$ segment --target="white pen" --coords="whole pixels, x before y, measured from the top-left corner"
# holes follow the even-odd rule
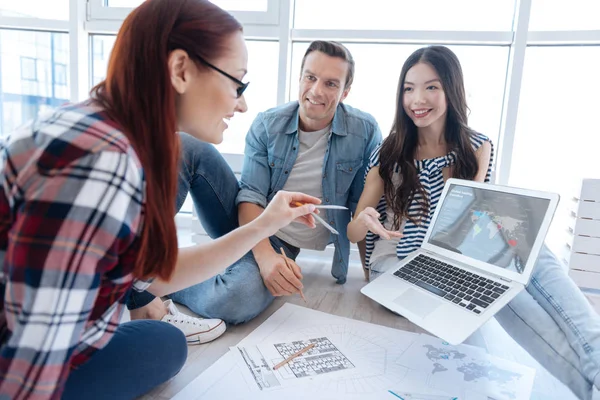
[[[311,215],[312,214],[315,220],[319,222],[326,228],[334,234],[339,236],[339,232],[336,230],[330,225],[322,218],[316,213],[312,211]],[[293,204],[297,206],[301,206],[305,204],[298,202],[294,202]],[[315,207],[320,207],[317,205],[315,205]]]
[[[339,236],[339,232],[336,230],[323,219],[317,214],[313,212],[312,214],[316,221],[320,222],[322,225],[334,234]]]
[[[344,206],[334,205],[315,205],[315,208],[320,209],[325,209],[342,210],[348,210],[348,208]]]

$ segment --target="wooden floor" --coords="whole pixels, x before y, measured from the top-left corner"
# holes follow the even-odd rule
[[[229,350],[229,346],[234,346],[286,302],[289,302],[332,314],[413,332],[425,332],[407,320],[390,312],[360,293],[360,288],[366,284],[361,267],[355,266],[350,268],[348,280],[345,285],[337,285],[330,274],[329,267],[323,262],[299,259],[299,263],[303,269],[306,304],[297,296],[279,298],[266,310],[251,322],[237,326],[229,326],[227,331],[223,336],[209,344],[189,347],[188,358],[184,367],[176,377],[141,398],[161,400],[171,398]],[[542,368],[521,348],[510,338],[493,318],[483,327],[469,338],[466,343],[486,348],[490,353],[534,367],[537,371],[532,399],[547,400],[568,400],[576,398],[566,388]]]

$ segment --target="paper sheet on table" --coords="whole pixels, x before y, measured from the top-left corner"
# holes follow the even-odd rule
[[[456,361],[452,370],[446,366],[444,360],[440,364],[449,371],[436,370],[436,360],[429,360],[427,344],[434,345],[436,338],[398,330],[332,315],[290,304],[285,304],[254,331],[175,396],[174,400],[243,399],[328,400],[340,398],[347,400],[395,399],[389,390],[417,394],[458,396],[459,400],[487,400],[485,393],[487,387],[494,389],[503,385],[485,385],[485,380],[492,375],[482,376],[485,371],[473,372]],[[324,363],[309,368],[308,376],[298,377],[303,371],[299,365],[272,372],[272,367],[288,353],[310,341],[321,339],[325,347],[332,345],[354,366],[338,369],[346,361],[330,364],[334,370],[319,374],[315,373]],[[510,394],[516,389],[517,399],[528,398],[534,371],[513,362],[507,362],[495,364],[509,373],[508,379],[519,380],[504,386]],[[463,376],[449,387],[441,375]],[[483,350],[472,350],[481,366]],[[464,353],[473,346],[459,346],[457,352]],[[299,342],[287,349],[281,348],[295,342]],[[239,349],[245,349],[246,360],[242,353]],[[413,356],[406,355],[408,350],[412,351]],[[443,350],[453,351],[452,346]],[[517,372],[518,377],[510,372]]]
[[[250,383],[250,388],[258,390],[268,390],[294,386],[298,384],[306,385],[325,378],[339,378],[359,374],[359,368],[363,367],[357,361],[353,362],[345,355],[341,346],[327,337],[318,337],[305,339],[298,338],[294,340],[273,343],[232,347],[231,351],[235,354],[239,364],[247,366],[242,371],[246,381]],[[274,366],[278,364],[297,352],[309,346],[314,344],[314,347],[274,371]]]

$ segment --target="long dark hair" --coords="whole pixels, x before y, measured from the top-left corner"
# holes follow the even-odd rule
[[[176,49],[183,49],[199,68],[206,68],[198,59],[213,60],[225,53],[228,36],[243,29],[238,21],[228,13],[206,0],[147,0],[128,15],[119,31],[110,58],[106,79],[92,89],[91,96],[103,105],[111,119],[116,121],[134,148],[143,167],[146,181],[146,192],[145,217],[138,256],[133,273],[137,278],[158,277],[168,280],[175,268],[178,251],[174,214],[180,153],[176,109],[176,93],[171,83],[168,65],[169,54]]]
[[[418,172],[415,162],[415,154],[418,142],[418,129],[405,111],[403,105],[404,84],[407,72],[417,63],[425,63],[431,66],[439,76],[446,97],[447,111],[444,136],[449,149],[455,152],[456,158],[453,170],[453,177],[472,180],[476,176],[478,169],[477,159],[469,138],[475,132],[467,126],[467,108],[462,69],[459,60],[451,50],[443,46],[431,46],[416,50],[405,62],[402,68],[397,91],[396,113],[390,135],[383,142],[380,152],[380,164],[379,173],[384,182],[385,201],[390,206],[395,216],[393,224],[395,229],[399,228],[401,218],[405,217],[416,223],[426,216],[429,211],[430,202],[419,179]],[[417,198],[421,205],[421,209],[418,215],[409,215],[409,207],[418,194],[422,195]],[[397,188],[393,185],[392,176],[398,168],[401,179]]]

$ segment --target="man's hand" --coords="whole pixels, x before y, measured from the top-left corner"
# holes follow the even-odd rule
[[[302,276],[300,268],[294,261],[288,258],[287,263],[291,266],[291,270],[286,264],[286,262],[282,255],[273,251],[268,254],[263,254],[260,260],[257,259],[261,276],[265,285],[273,296],[287,296],[295,293],[299,293],[303,286],[301,282]]]

